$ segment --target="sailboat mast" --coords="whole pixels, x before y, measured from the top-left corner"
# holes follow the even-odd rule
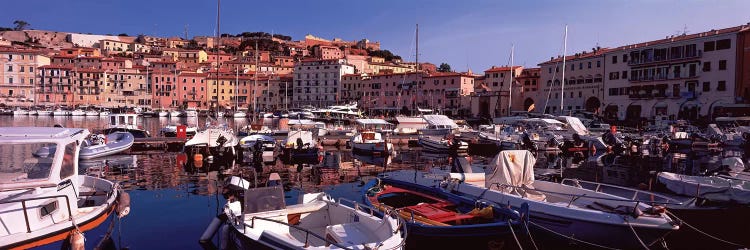
[[[560,114],[563,114],[564,108],[564,98],[565,94],[564,89],[566,79],[565,78],[566,62],[567,40],[568,27],[566,24],[565,28],[564,43],[563,57],[562,64],[562,76],[561,87],[560,108]]]
[[[514,60],[513,62],[514,56],[514,45],[512,45],[511,51],[510,80],[509,88],[508,103],[508,113],[509,117],[511,115],[512,101],[512,96],[513,92],[512,88],[513,84],[514,68]]]
[[[215,78],[216,104],[214,108],[214,115],[215,113],[217,120],[218,118],[219,102],[218,94],[219,92],[218,88],[219,84],[220,56],[220,46],[221,42],[220,37],[220,0],[217,0],[217,17],[216,48],[216,67]]]
[[[237,92],[237,86],[239,85],[238,76],[239,74],[238,67],[236,64],[236,78],[234,88],[234,95],[235,109],[235,113],[238,109],[238,105]]]
[[[416,27],[415,36],[416,34],[415,43],[415,59],[417,79],[417,84],[414,89],[413,102],[412,100],[413,104],[412,115],[414,115],[417,110],[417,95],[419,92],[417,88],[416,87],[420,87],[420,80],[419,76],[421,76],[419,72],[420,71],[419,56],[419,34],[418,23],[417,22]]]
[[[259,62],[258,47],[258,43],[256,38],[255,47],[255,61],[256,65],[254,77],[253,92],[252,90],[253,98],[253,114],[255,117],[255,112],[257,112],[257,92],[256,94],[257,88],[257,77],[259,70]]]

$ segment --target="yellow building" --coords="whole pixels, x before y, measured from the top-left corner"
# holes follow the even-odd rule
[[[101,39],[99,45],[101,50],[106,53],[114,54],[124,52],[132,51],[130,50],[131,44],[126,42],[119,41],[107,39],[103,39],[102,41]]]
[[[8,48],[0,48],[0,78],[0,103],[10,106],[30,106],[34,105],[36,76],[38,67],[50,64],[50,58],[44,55],[39,51],[22,49]]]

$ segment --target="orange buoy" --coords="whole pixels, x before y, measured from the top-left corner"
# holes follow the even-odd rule
[[[199,153],[197,153],[193,155],[194,165],[197,167],[202,167],[203,163],[203,155]]]

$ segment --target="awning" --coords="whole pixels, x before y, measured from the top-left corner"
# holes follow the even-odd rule
[[[668,107],[667,103],[663,102],[659,102],[655,104],[654,107],[655,108],[666,108]]]

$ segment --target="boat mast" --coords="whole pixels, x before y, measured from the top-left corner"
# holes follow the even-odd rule
[[[512,115],[511,114],[512,102],[512,96],[513,90],[512,90],[514,71],[514,60],[513,62],[514,56],[514,45],[512,45],[511,52],[511,56],[510,61],[511,59],[510,68],[510,82],[509,87],[508,106],[508,116]]]
[[[415,53],[416,75],[417,82],[415,83],[418,85],[413,87],[419,87],[420,85],[420,78],[421,74],[420,73],[419,54],[418,49],[419,51],[419,35],[418,22],[416,25],[416,29],[415,36],[416,34],[415,43]],[[412,110],[412,116],[414,116],[414,112],[419,110],[418,109],[417,100],[417,95],[419,92],[417,88],[414,88],[414,92],[413,101],[414,108]]]
[[[561,88],[560,109],[560,114],[563,114],[564,108],[564,95],[565,77],[566,63],[565,65],[566,60],[565,60],[567,48],[567,37],[568,27],[566,24],[565,28],[564,43],[563,57],[562,64],[562,75]]]
[[[254,75],[253,92],[252,90],[253,100],[253,116],[255,116],[256,116],[257,108],[257,92],[256,94],[257,88],[257,77],[259,70],[259,66],[258,43],[256,38],[255,47],[255,60],[256,66]],[[256,118],[255,117],[252,119],[254,120]]]
[[[235,113],[238,109],[238,105],[237,92],[238,91],[237,89],[238,83],[239,85],[238,76],[239,74],[238,65],[236,65],[236,78],[234,88],[234,95],[235,109]]]
[[[218,119],[219,101],[218,95],[219,91],[218,89],[219,85],[220,55],[220,46],[221,42],[220,37],[220,0],[217,0],[217,24],[216,41],[217,39],[216,46],[216,67],[215,78],[216,104],[214,108],[214,113],[216,117],[214,118]]]

